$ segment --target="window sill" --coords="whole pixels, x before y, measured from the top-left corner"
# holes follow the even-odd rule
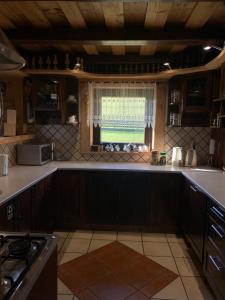
[[[150,151],[133,151],[129,152],[121,151],[88,151],[86,152],[82,152],[82,154],[91,154],[95,153],[102,154],[121,154],[119,155],[124,154],[142,154],[144,153],[149,154],[152,152]]]

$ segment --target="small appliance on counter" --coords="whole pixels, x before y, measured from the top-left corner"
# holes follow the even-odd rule
[[[52,155],[53,151],[52,144],[50,143],[45,144],[37,143],[30,143],[28,144],[21,144],[17,145],[17,164],[24,165],[42,165],[52,160]]]
[[[197,165],[197,156],[196,147],[194,143],[192,143],[191,147],[187,151],[185,159],[185,166],[188,167],[196,167]]]
[[[8,154],[0,154],[0,176],[7,176],[8,174]]]
[[[183,165],[182,147],[173,147],[172,152],[172,165],[174,166],[178,166],[178,167]]]

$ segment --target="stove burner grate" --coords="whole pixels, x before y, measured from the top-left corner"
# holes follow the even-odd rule
[[[26,239],[25,240],[19,239],[20,240],[16,240],[10,243],[8,247],[10,256],[23,257],[27,254],[28,254],[31,248],[31,241]]]

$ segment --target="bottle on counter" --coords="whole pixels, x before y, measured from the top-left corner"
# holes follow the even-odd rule
[[[151,165],[158,165],[159,153],[158,151],[152,151],[151,154],[151,163],[150,161]]]
[[[167,153],[165,152],[160,152],[159,165],[166,165],[167,161]]]

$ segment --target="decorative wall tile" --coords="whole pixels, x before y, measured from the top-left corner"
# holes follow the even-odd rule
[[[36,126],[36,133],[39,138],[43,140],[47,139],[53,141],[55,144],[55,159],[60,160],[103,161],[146,162],[150,161],[150,153],[108,153],[108,152],[80,154],[80,139],[79,128],[66,125],[65,126],[57,125],[47,125],[45,126]],[[168,161],[171,163],[172,147],[177,146],[182,146],[185,152],[194,140],[195,142],[199,160],[199,164],[206,164],[210,137],[210,128],[182,127],[175,127],[169,128],[169,127],[165,129],[165,150],[168,154]]]
[[[44,126],[35,126],[35,132],[38,139],[43,142],[48,142],[50,141],[55,143],[55,160],[64,160],[87,161],[130,162],[150,162],[150,153],[116,153],[102,152],[98,153],[93,152],[84,154],[80,153],[80,137],[79,128],[68,125],[63,126],[61,125],[44,125]],[[193,141],[195,142],[198,156],[198,162],[201,166],[207,163],[210,134],[210,128],[182,127],[177,128],[175,127],[165,127],[165,150],[168,156],[168,162],[171,163],[172,147],[177,146],[182,146],[185,153]],[[9,166],[12,166],[16,164],[16,144],[8,144],[6,145],[0,145],[0,153],[4,153],[9,154]]]
[[[0,154],[8,154],[9,163],[9,167],[16,165],[16,144],[2,144],[4,145],[0,145]]]
[[[207,164],[210,136],[210,128],[200,127],[166,127],[165,130],[165,150],[167,153],[168,157],[168,161],[171,162],[172,154],[172,148],[176,146],[179,146],[183,148],[183,152],[186,153],[186,152],[190,147],[193,141],[195,143],[198,159],[198,164],[203,165]]]

